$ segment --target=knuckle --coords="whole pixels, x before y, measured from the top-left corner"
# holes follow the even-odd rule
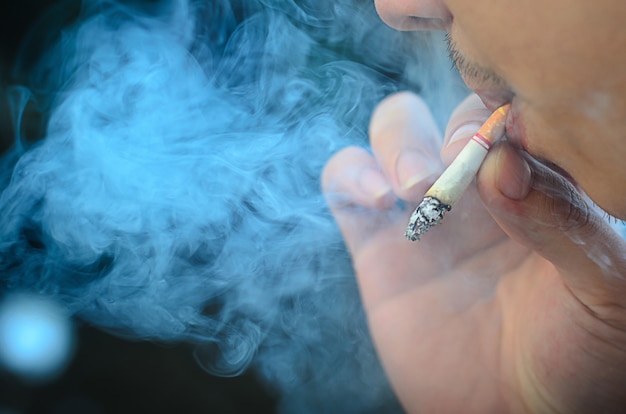
[[[540,175],[539,185],[536,189],[543,193],[544,205],[542,211],[549,215],[545,219],[545,223],[552,223],[556,230],[569,234],[577,234],[582,237],[592,236],[597,230],[597,215],[590,205],[575,186],[562,176],[544,167],[534,171]]]
[[[589,204],[584,199],[575,187],[568,182],[564,189],[564,195],[558,201],[559,206],[555,210],[560,212],[561,219],[556,221],[559,223],[559,229],[565,233],[570,233],[575,232],[584,237],[591,236],[595,231],[596,227],[594,218],[595,216]]]

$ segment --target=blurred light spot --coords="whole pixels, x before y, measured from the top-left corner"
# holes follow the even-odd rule
[[[7,296],[0,305],[0,362],[6,369],[27,380],[40,381],[52,380],[62,373],[70,358],[74,347],[74,334],[73,327],[65,310],[56,303],[50,300],[32,295],[19,294]]]

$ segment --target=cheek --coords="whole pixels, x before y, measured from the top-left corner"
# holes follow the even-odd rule
[[[515,128],[520,137],[521,144],[530,154],[538,158],[545,159],[550,161],[565,168],[563,164],[567,164],[568,154],[571,154],[575,146],[573,141],[562,138],[568,134],[564,131],[563,125],[565,121],[564,117],[547,111],[544,109],[533,106],[523,102],[518,102],[516,106]]]
[[[615,145],[610,128],[605,128],[588,121],[583,117],[558,111],[537,111],[525,106],[521,112],[525,131],[525,149],[535,157],[553,163],[564,171],[564,176],[570,176],[577,185],[601,208],[615,217],[626,219],[626,151],[626,146]]]

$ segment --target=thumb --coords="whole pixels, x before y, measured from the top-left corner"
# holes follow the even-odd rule
[[[483,202],[494,219],[511,238],[535,251],[553,264],[569,288],[584,304],[623,304],[626,285],[624,280],[626,265],[626,244],[601,215],[570,181],[550,168],[534,159],[527,154],[514,148],[508,142],[501,142],[492,149],[480,170],[477,180],[478,189]]]

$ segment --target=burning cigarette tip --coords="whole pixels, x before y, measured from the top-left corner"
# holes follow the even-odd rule
[[[408,240],[413,241],[419,240],[421,235],[427,232],[432,227],[440,223],[443,219],[445,213],[451,209],[450,205],[443,203],[438,199],[434,197],[426,196],[414,211],[411,216],[405,235]]]

